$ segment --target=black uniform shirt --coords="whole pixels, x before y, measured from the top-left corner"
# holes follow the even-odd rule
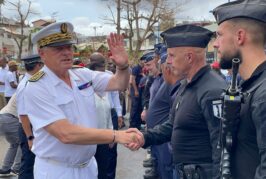
[[[245,97],[244,104],[241,105],[240,122],[238,128],[237,139],[235,148],[232,155],[232,169],[233,177],[237,179],[251,179],[255,178],[258,179],[262,178],[266,178],[266,80],[265,82],[266,74],[266,61],[257,68],[249,79],[245,81],[241,84],[242,92],[247,92],[252,91]],[[254,85],[256,88],[254,89]],[[253,88],[254,90],[250,90]]]
[[[219,119],[214,115],[213,102],[219,100],[223,91],[226,87],[226,82],[219,75],[212,71],[209,66],[205,66],[194,76],[190,83],[181,86],[172,108],[173,109],[172,114],[173,131],[171,141],[174,155],[173,157],[174,163],[194,164],[211,163],[213,162],[214,175],[218,175],[219,169],[220,151],[217,150],[217,145],[219,138]]]

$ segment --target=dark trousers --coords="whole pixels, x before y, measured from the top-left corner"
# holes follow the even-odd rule
[[[99,144],[98,146],[97,144],[97,149],[96,151],[95,158],[97,162],[98,168],[98,179],[115,179],[116,169],[117,145],[116,144],[111,148],[110,149],[109,144]],[[114,157],[115,155],[116,157]]]
[[[107,171],[107,174],[108,178],[113,179],[114,179],[116,174],[117,158],[117,145],[116,143],[113,147],[108,149],[109,151],[109,155],[107,159],[109,164]],[[118,130],[118,116],[116,110],[112,108],[111,111],[111,115],[113,127],[114,130]]]
[[[156,161],[156,164],[157,170],[161,179],[166,179],[173,178],[173,170],[172,159],[172,155],[169,150],[168,143],[163,143],[165,144],[157,145],[152,146],[152,157],[153,155]]]
[[[140,97],[136,97],[132,95],[131,96],[131,103],[130,120],[130,128],[135,128],[140,129],[141,125],[141,114],[142,110],[141,97],[139,96]]]
[[[117,144],[115,144],[111,147],[109,147],[109,144],[99,144],[101,145],[97,145],[97,148],[95,156],[97,162],[98,168],[98,179],[115,179],[116,172],[117,158]],[[115,109],[111,109],[111,116],[114,130],[117,130],[118,128],[118,117],[116,112]]]
[[[27,138],[22,127],[22,125],[20,125],[19,130],[20,144],[22,152],[22,154],[21,165],[19,174],[18,179],[32,179],[34,178],[33,173],[34,162],[35,160],[35,155],[33,154],[29,148]]]

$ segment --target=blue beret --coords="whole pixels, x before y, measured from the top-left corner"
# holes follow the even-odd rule
[[[163,38],[167,47],[167,48],[180,47],[193,47],[206,48],[213,34],[214,33],[202,27],[193,25],[181,25],[169,29],[165,31],[160,34]]]
[[[29,64],[33,63],[42,62],[42,61],[39,55],[37,54],[32,54],[34,55],[29,55],[21,58],[22,62],[23,60],[25,64]]]
[[[160,59],[160,63],[162,64],[165,63],[165,62],[167,58],[167,47],[164,45],[163,44],[159,52]]]
[[[154,47],[154,53],[158,55],[159,55],[159,52],[161,48],[164,44],[162,43],[157,43],[159,44],[155,44]]]
[[[142,61],[145,63],[146,63],[154,59],[154,52],[152,51],[147,53],[146,53],[139,59]]]
[[[263,22],[266,22],[266,0],[238,0],[240,1],[236,1],[223,4],[217,7],[213,10],[213,13],[215,17],[218,24],[220,24],[225,21],[234,18],[248,18],[256,20]]]
[[[53,46],[59,46],[73,44],[74,42],[73,33],[73,29],[74,29],[72,24],[67,22],[58,22],[49,25],[45,27],[32,36],[32,43],[38,45],[38,47]]]
[[[167,56],[167,51],[166,51],[160,54],[160,63],[162,64],[166,62]]]

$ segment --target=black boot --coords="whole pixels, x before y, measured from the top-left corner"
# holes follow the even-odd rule
[[[144,160],[143,163],[143,167],[153,167],[154,162],[154,158],[150,157],[150,158]]]
[[[156,169],[157,168],[152,167],[149,171],[148,170],[146,174],[146,171],[144,175],[143,174],[144,179],[159,179],[159,175]]]

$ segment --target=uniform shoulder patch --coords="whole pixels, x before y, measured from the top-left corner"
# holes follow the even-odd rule
[[[40,71],[36,73],[28,80],[31,82],[35,82],[39,80],[40,78],[44,76],[45,72],[41,71]]]
[[[72,69],[83,68],[85,67],[83,67],[78,65],[74,65],[73,64]]]

